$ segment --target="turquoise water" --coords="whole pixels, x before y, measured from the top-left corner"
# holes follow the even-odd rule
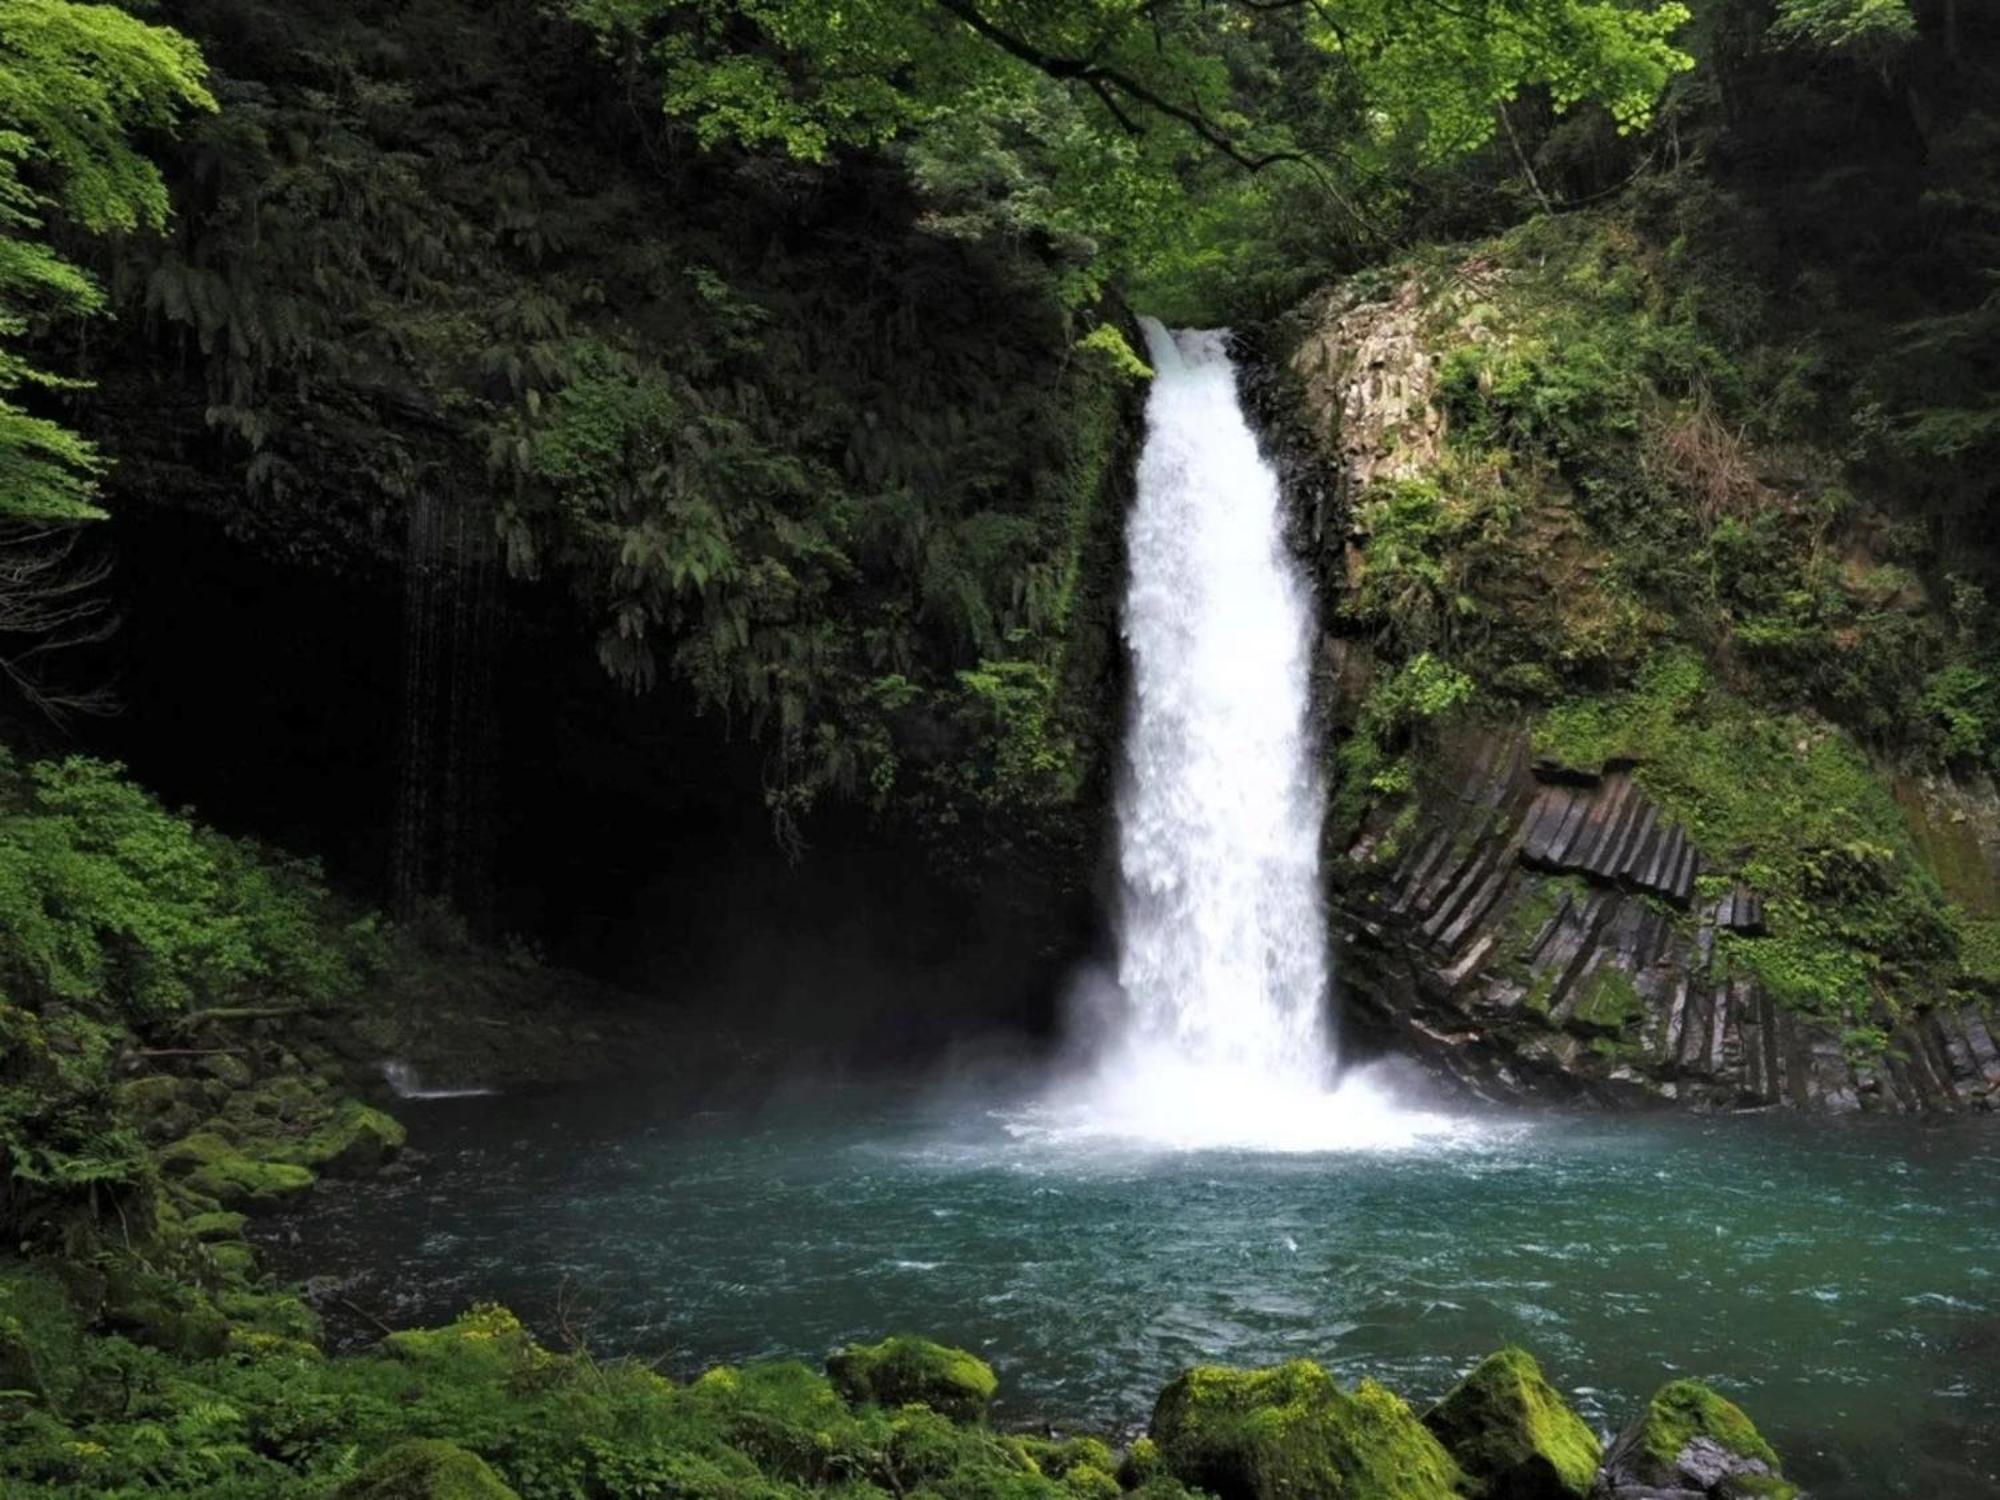
[[[982,1351],[1001,1372],[1005,1418],[1121,1431],[1143,1424],[1158,1388],[1186,1363],[1315,1357],[1345,1377],[1374,1376],[1420,1402],[1438,1395],[1474,1358],[1509,1340],[1529,1346],[1595,1425],[1611,1428],[1666,1377],[1708,1378],[1746,1403],[1796,1473],[1823,1497],[1988,1495],[2000,1486],[2000,1132],[1990,1122],[1923,1127],[1863,1121],[1502,1116],[1413,1149],[1335,1153],[1161,1152],[1046,1136],[1032,1113],[986,1100],[895,1095],[859,1088],[798,1095],[751,1110],[691,1112],[661,1099],[603,1094],[450,1101],[404,1107],[428,1163],[413,1180],[326,1193],[274,1234],[281,1270],[343,1277],[342,1302],[389,1323],[444,1319],[472,1298],[504,1300],[540,1326],[682,1370],[760,1356],[818,1357],[848,1339],[910,1329]]]

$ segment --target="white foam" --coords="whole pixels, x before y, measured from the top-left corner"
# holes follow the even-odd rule
[[[1338,1076],[1328,1017],[1330,980],[1319,854],[1324,802],[1311,723],[1313,590],[1285,543],[1280,485],[1244,415],[1223,333],[1171,333],[1145,320],[1155,376],[1128,537],[1131,570],[1123,620],[1135,684],[1118,802],[1120,886],[1116,975],[1084,975],[1075,1001],[1073,1037],[1087,1061],[1081,1073],[1008,1122],[1017,1139],[1117,1142],[1168,1149],[1228,1149],[1297,1152],[1401,1150],[1475,1138],[1476,1128],[1445,1115],[1400,1106],[1378,1075]]]

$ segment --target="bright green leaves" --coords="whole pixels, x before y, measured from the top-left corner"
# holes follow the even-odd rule
[[[1769,33],[1773,41],[1877,59],[1916,39],[1917,27],[1908,0],[1779,0],[1778,13]]]
[[[1672,41],[1689,12],[1678,0],[1499,0],[1482,7],[1376,0],[1287,7],[1223,0],[870,0],[830,7],[813,0],[571,0],[572,13],[609,35],[649,46],[661,69],[664,105],[710,145],[731,141],[819,162],[836,148],[902,145],[947,231],[1039,231],[1081,268],[1063,287],[1073,305],[1091,297],[1105,279],[1165,258],[1190,258],[1188,206],[1241,170],[1302,173],[1353,218],[1355,197],[1482,145],[1496,129],[1499,107],[1527,87],[1545,87],[1559,112],[1595,101],[1625,130],[1644,124],[1669,78],[1692,62]]]
[[[1623,131],[1645,125],[1666,82],[1693,62],[1672,40],[1690,14],[1679,2],[1637,7],[1614,0],[1516,0],[1474,9],[1404,0],[1346,0],[1315,12],[1312,39],[1340,61],[1362,93],[1366,136],[1357,149],[1380,166],[1441,162],[1484,143],[1498,129],[1498,107],[1528,86],[1545,86],[1559,113],[1591,101],[1603,105]]]
[[[168,212],[166,188],[158,170],[130,144],[131,131],[171,128],[187,110],[213,108],[199,54],[187,39],[164,27],[147,25],[111,5],[76,4],[66,0],[0,0],[0,520],[71,521],[95,517],[94,482],[104,465],[92,445],[54,421],[32,414],[9,398],[27,388],[60,389],[73,383],[40,369],[7,345],[43,322],[99,312],[102,296],[88,276],[52,251],[43,238],[52,212],[95,234],[162,227]]]
[[[311,868],[280,865],[169,812],[107,764],[78,758],[21,768],[0,756],[0,948],[7,956],[0,992],[19,1000],[113,1005],[135,1015],[161,1015],[200,1000],[213,1002],[255,994],[266,985],[317,1001],[344,995],[355,983],[354,957],[334,934],[333,912]]]

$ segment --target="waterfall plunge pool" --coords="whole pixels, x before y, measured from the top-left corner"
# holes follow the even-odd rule
[[[1156,1150],[1046,1128],[1037,1112],[1007,1102],[857,1086],[699,1113],[651,1094],[572,1093],[405,1104],[425,1166],[406,1181],[323,1190],[299,1213],[265,1226],[280,1275],[338,1277],[344,1302],[396,1326],[447,1320],[471,1300],[504,1300],[555,1342],[558,1327],[579,1331],[596,1351],[659,1359],[670,1372],[763,1357],[819,1358],[845,1340],[913,1330],[981,1351],[1002,1375],[1002,1420],[1072,1429],[1136,1429],[1161,1386],[1185,1364],[1316,1358],[1347,1380],[1372,1375],[1421,1405],[1480,1355],[1511,1340],[1531,1348],[1596,1426],[1612,1427],[1666,1377],[1692,1373],[1739,1397],[1820,1500],[1993,1494],[2000,1438],[2000,1123],[1912,1124],[1761,1117],[1498,1116],[1389,1147],[1332,1151]]]

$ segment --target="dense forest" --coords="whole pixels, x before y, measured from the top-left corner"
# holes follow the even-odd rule
[[[1583,1417],[1520,1349],[1412,1374],[1405,1399],[1299,1359],[1250,1373],[1182,1357],[1144,1435],[1075,1436],[995,1427],[992,1360],[851,1321],[828,1365],[715,1367],[592,1356],[561,1304],[524,1323],[487,1300],[447,1327],[396,1331],[350,1288],[309,1295],[318,1209],[425,1179],[401,1077],[523,1094],[584,1079],[673,1087],[675,1118],[799,1077],[877,1079],[949,1058],[1054,1056],[1079,993],[1130,949],[1133,889],[1136,509],[1175,351],[1158,327],[1225,328],[1242,402],[1279,484],[1281,563],[1306,580],[1311,883],[1344,1057],[1386,1058],[1464,1103],[1966,1117],[2000,1104],[2000,530],[2000,9],[1961,0],[0,0],[0,1493],[755,1499],[812,1490],[971,1500],[1794,1494],[1774,1450],[1694,1359]],[[1987,1376],[1957,1415],[1877,1457],[1806,1455],[1815,1493],[1985,1494],[2000,1462],[2000,1394]],[[1991,1356],[1991,1314],[1950,1347],[1967,1368]],[[800,1351],[779,1326],[730,1358]],[[1503,1319],[1478,1348],[1538,1337]]]

